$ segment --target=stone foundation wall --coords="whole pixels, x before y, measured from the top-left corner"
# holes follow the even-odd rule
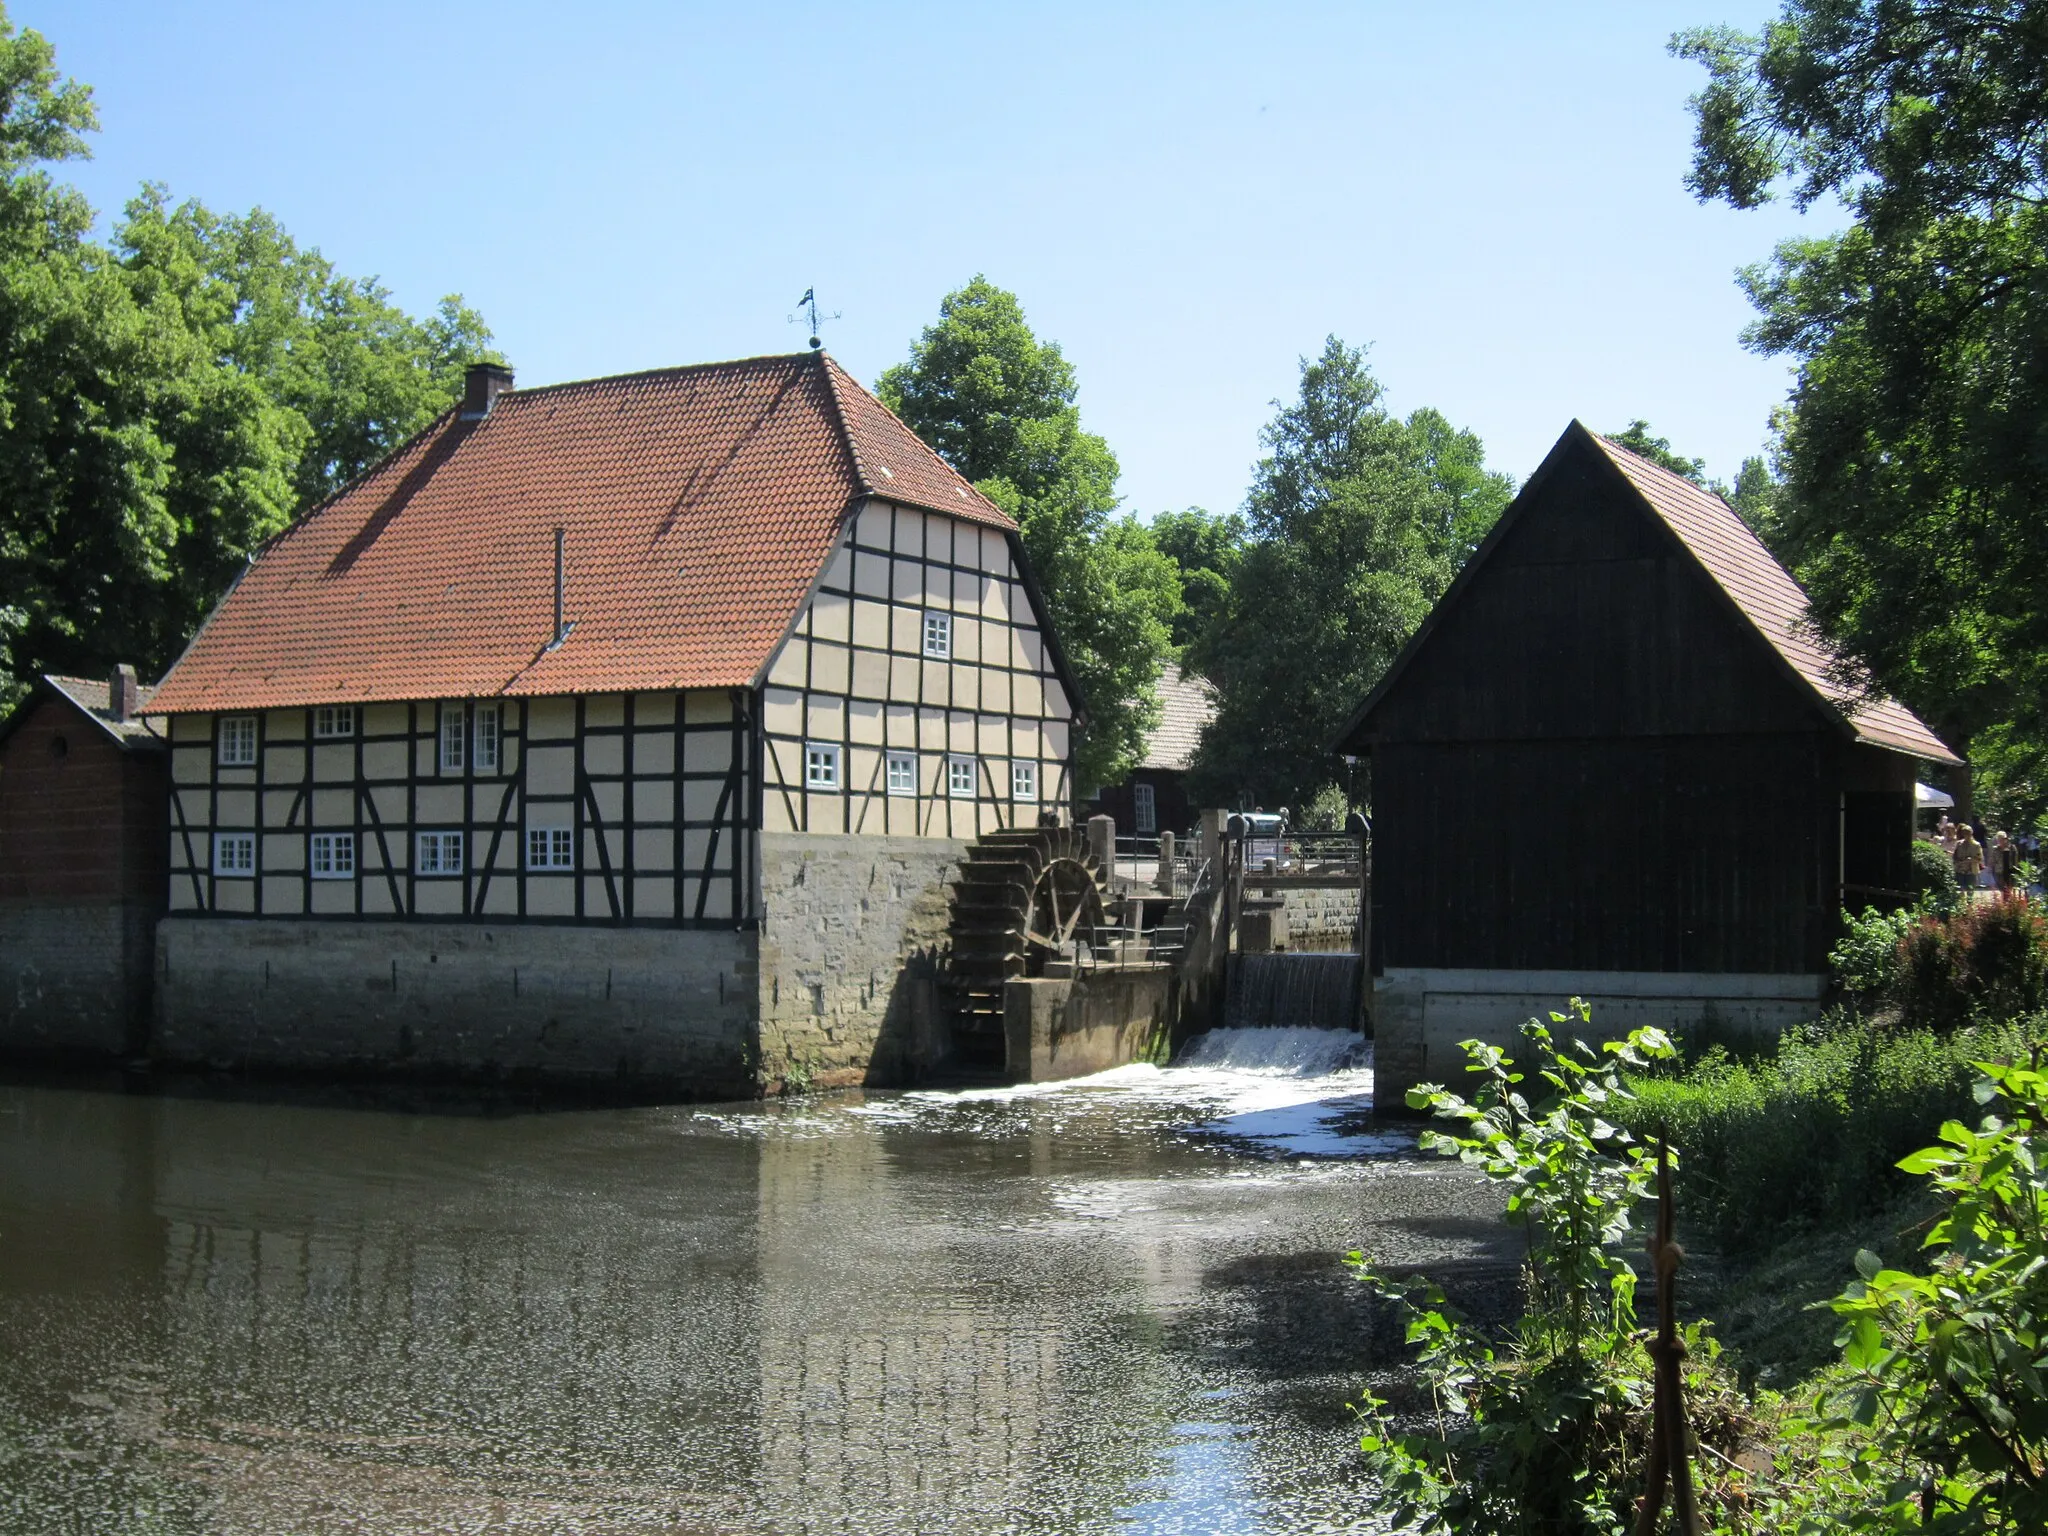
[[[157,927],[155,1056],[168,1063],[196,1067],[539,1083],[704,1097],[742,1097],[756,1092],[756,940],[748,932],[471,924],[351,923],[171,917]]]
[[[1343,887],[1288,888],[1284,892],[1288,948],[1296,950],[1325,951],[1355,951],[1359,910],[1359,890],[1356,884]]]
[[[907,1083],[942,1059],[948,1047],[933,991],[937,962],[948,941],[950,884],[969,845],[963,841],[920,838],[769,833],[761,837],[763,919],[760,934],[760,1060],[764,1087],[790,1080],[822,1086]]]
[[[97,903],[92,905],[0,908],[0,1054],[19,1060],[102,1064],[139,1053],[145,1045],[149,1020],[152,955],[156,908]]]
[[[1529,972],[1394,968],[1374,980],[1375,1102],[1381,1110],[1401,1108],[1407,1088],[1424,1081],[1454,1084],[1465,1063],[1459,1042],[1475,1038],[1513,1050],[1523,1021],[1563,1011],[1570,997],[1582,997],[1592,1005],[1591,1023],[1574,1032],[1591,1042],[1621,1038],[1644,1024],[1681,1032],[1703,1027],[1772,1036],[1818,1017],[1826,976],[1701,973]]]

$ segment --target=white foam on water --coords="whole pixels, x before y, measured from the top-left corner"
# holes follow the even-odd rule
[[[1219,1029],[1193,1039],[1170,1067],[1134,1064],[1064,1081],[950,1091],[921,1090],[850,1108],[849,1112],[887,1123],[908,1124],[950,1107],[1082,1097],[1095,1102],[1185,1106],[1193,1117],[1180,1128],[1192,1134],[1228,1140],[1262,1152],[1311,1158],[1350,1157],[1408,1151],[1415,1145],[1412,1134],[1349,1129],[1372,1109],[1371,1043],[1347,1030],[1248,1027]]]

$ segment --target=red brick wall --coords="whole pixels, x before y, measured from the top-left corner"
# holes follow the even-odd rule
[[[99,725],[61,699],[43,698],[0,747],[0,907],[61,906],[130,903],[159,910],[166,901],[168,848],[167,767],[163,753],[123,751]]]

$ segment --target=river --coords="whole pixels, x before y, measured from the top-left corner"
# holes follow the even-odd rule
[[[1468,1169],[1414,1152],[1412,1134],[1359,1128],[1371,1075],[1334,1032],[1226,1029],[1197,1042],[1187,1061],[1035,1089],[849,1094],[763,1104],[589,1110],[306,1102],[35,1086],[0,1087],[0,1530],[46,1536],[211,1533],[1046,1533],[1309,1532],[1377,1529],[1345,1404],[1375,1361],[1369,1310],[1340,1260],[1354,1246],[1391,1265],[1499,1262],[1499,1201]]]

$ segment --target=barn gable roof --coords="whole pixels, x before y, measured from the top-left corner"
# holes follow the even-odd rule
[[[1828,718],[1861,743],[1936,762],[1960,761],[1911,710],[1885,696],[1861,689],[1847,679],[1835,653],[1813,625],[1805,592],[1723,498],[1573,422],[1341,733],[1339,750],[1359,750],[1373,714],[1398,683],[1413,656],[1427,643],[1444,614],[1454,607],[1500,540],[1528,506],[1535,503],[1552,467],[1572,449],[1590,449],[1620,475],[1644,507],[1697,562],[1745,626],[1768,646],[1784,670]]]
[[[161,713],[373,700],[749,686],[759,678],[808,597],[852,510],[870,496],[1015,533],[1017,527],[823,352],[805,352],[503,392],[480,420],[452,410],[360,479],[295,523],[260,550],[163,681],[151,707]],[[564,539],[566,639],[553,646],[555,529]]]

